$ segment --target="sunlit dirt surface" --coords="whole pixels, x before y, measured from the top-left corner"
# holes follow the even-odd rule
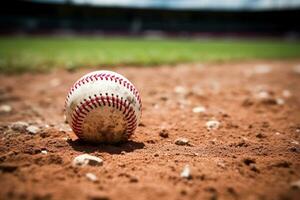
[[[300,196],[300,181],[300,73],[295,66],[299,66],[300,61],[267,61],[263,61],[213,63],[139,68],[115,68],[111,69],[125,76],[135,84],[142,96],[143,107],[142,122],[129,142],[114,146],[101,144],[95,145],[84,143],[78,140],[64,120],[63,113],[65,96],[73,83],[80,77],[93,69],[70,72],[61,70],[43,74],[0,75],[0,105],[3,109],[0,113],[0,199],[88,199],[92,200],[107,199],[295,199]],[[71,167],[72,160],[77,156],[86,153],[99,157],[105,160],[101,166]],[[40,128],[34,135],[23,129],[12,128],[17,121],[22,121]],[[215,120],[221,123],[215,130],[207,130],[206,121]],[[190,177],[186,178],[179,176],[186,165],[190,168]],[[185,137],[189,141],[187,145],[177,145],[174,140]],[[94,182],[86,177],[87,172],[94,174],[98,180]],[[205,107],[204,112],[194,113],[193,109],[200,106]]]

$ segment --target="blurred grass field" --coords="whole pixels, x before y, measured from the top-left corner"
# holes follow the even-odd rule
[[[43,71],[55,68],[60,68],[75,69],[80,67],[97,66],[117,66],[128,65],[141,66],[195,62],[224,61],[239,60],[262,59],[285,59],[300,58],[300,42],[291,41],[269,40],[252,40],[240,39],[236,40],[220,39],[176,39],[149,39],[137,38],[85,37],[0,37],[0,73],[16,73],[28,71]]]

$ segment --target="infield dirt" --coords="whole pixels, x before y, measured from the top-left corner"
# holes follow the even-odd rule
[[[91,200],[110,199],[294,199],[300,198],[300,72],[293,69],[300,61],[262,61],[213,63],[207,64],[194,64],[140,68],[131,67],[111,69],[127,77],[138,89],[142,97],[143,107],[142,122],[129,142],[117,145],[94,145],[80,142],[64,122],[63,113],[64,100],[69,88],[79,77],[96,68],[71,72],[59,70],[44,74],[0,75],[0,104],[2,108],[0,115],[0,199],[87,199]],[[72,167],[71,163],[75,157],[85,153],[103,158],[103,166]],[[21,121],[39,128],[35,134],[15,124]],[[215,120],[221,123],[216,130],[207,130],[206,121]],[[188,164],[190,171],[190,177],[181,177],[181,172]],[[180,138],[188,138],[188,145],[179,145],[174,141]],[[92,181],[88,173],[92,173],[98,180]],[[200,106],[204,109],[193,109]]]

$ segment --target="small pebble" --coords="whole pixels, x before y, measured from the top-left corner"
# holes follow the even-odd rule
[[[31,134],[35,134],[39,132],[40,129],[36,126],[32,125],[31,125],[27,127],[26,130],[28,132]]]
[[[63,116],[64,122],[65,124],[69,124],[68,123],[66,115]]]
[[[94,156],[87,154],[83,154],[81,155],[80,155],[74,158],[73,163],[72,161],[72,166],[75,167],[83,167],[88,165],[93,166],[101,166],[103,164],[103,160],[102,159],[95,156]]]
[[[191,173],[191,171],[189,165],[185,165],[185,166],[182,171],[180,175],[182,178],[191,179],[192,178]]]
[[[297,145],[299,145],[299,142],[295,140],[292,140],[291,143]]]
[[[256,136],[258,138],[263,139],[261,138],[266,138],[267,136],[265,134],[261,133],[257,133]]]
[[[225,161],[219,161],[218,163],[217,161],[217,166],[224,169],[226,168],[226,166],[224,162]]]
[[[285,102],[284,99],[280,98],[277,98],[276,101],[277,104],[280,105],[284,105]]]
[[[275,135],[281,135],[281,133],[280,132],[276,132]]]
[[[159,137],[160,136],[164,138],[168,138],[169,136],[169,134],[167,130],[166,129],[162,129],[159,133]]]
[[[97,176],[92,173],[86,173],[86,178],[91,181],[94,182],[98,181],[98,180]]]
[[[256,165],[255,163],[250,163],[249,166],[250,170],[254,171],[255,172],[259,172],[259,170]]]
[[[175,140],[175,144],[178,145],[189,145],[189,140],[186,138],[179,138]]]
[[[202,106],[197,106],[199,107],[194,107],[192,111],[195,113],[202,113],[206,112],[206,108]]]
[[[265,91],[261,91],[257,94],[257,98],[260,99],[266,99],[270,98],[270,96],[269,92]]]
[[[45,150],[42,150],[41,153],[47,155],[49,153]]]
[[[1,105],[0,108],[0,113],[10,113],[12,111],[12,107],[8,105]]]
[[[211,120],[207,122],[206,123],[206,128],[209,130],[215,130],[219,128],[220,124],[220,122],[215,120]]]
[[[187,93],[187,89],[185,87],[181,86],[176,86],[174,89],[175,93],[180,94],[186,94]]]
[[[215,138],[209,141],[209,142],[214,145],[215,143],[216,145],[217,139]]]

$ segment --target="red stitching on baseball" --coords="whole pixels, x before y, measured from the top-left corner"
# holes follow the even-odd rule
[[[114,81],[116,84],[117,82],[121,85],[122,85],[131,91],[138,101],[140,106],[139,110],[140,109],[141,111],[142,106],[141,99],[139,93],[135,87],[131,84],[125,80],[121,78],[114,75],[109,74],[105,73],[98,73],[100,74],[95,74],[82,78],[76,82],[75,83],[70,89],[65,102],[65,107],[66,107],[68,100],[69,102],[70,97],[78,87],[79,86],[81,86],[81,84],[85,84],[90,82],[88,81],[97,81],[99,77],[101,81],[102,79],[103,81],[103,76],[107,82],[109,78],[111,80],[109,81]]]
[[[83,139],[84,137],[83,132],[82,134],[83,124],[84,118],[87,116],[90,111],[96,108],[103,106],[111,106],[116,108],[120,110],[121,112],[123,108],[123,112],[124,118],[126,121],[127,125],[126,134],[128,137],[133,134],[133,133],[137,126],[137,117],[135,111],[130,105],[130,104],[127,100],[123,101],[123,98],[119,98],[118,95],[114,96],[113,93],[111,97],[106,93],[105,98],[101,93],[100,96],[94,95],[94,98],[90,97],[88,98],[90,99],[85,99],[81,102],[77,106],[73,112],[72,115],[72,121],[71,126],[74,131],[78,136],[79,137]],[[99,104],[95,104],[96,101]],[[92,104],[93,106],[90,105]]]

